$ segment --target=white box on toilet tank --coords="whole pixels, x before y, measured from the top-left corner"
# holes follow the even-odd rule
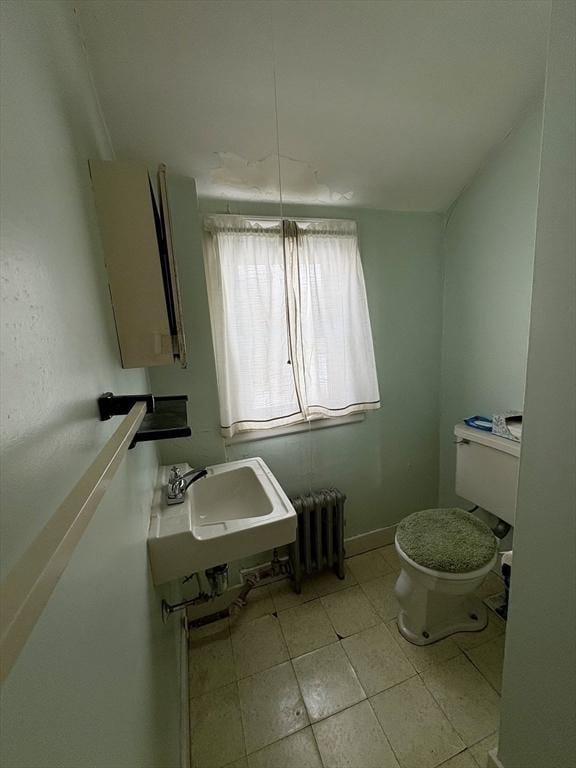
[[[457,425],[454,430],[457,444],[456,455],[456,479],[455,490],[457,495],[488,511],[513,526],[515,514],[520,452],[520,443],[473,428],[462,423]]]

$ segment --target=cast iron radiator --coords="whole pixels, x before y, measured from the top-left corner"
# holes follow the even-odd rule
[[[344,578],[344,504],[346,496],[337,489],[325,489],[293,498],[291,502],[297,514],[298,523],[296,540],[290,547],[290,558],[292,567],[295,592],[300,593],[303,576],[319,572],[327,568],[333,568],[340,578]]]

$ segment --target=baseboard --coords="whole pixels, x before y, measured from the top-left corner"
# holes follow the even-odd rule
[[[497,747],[489,751],[488,756],[487,768],[504,768],[503,763],[499,759],[497,755]]]
[[[345,545],[346,557],[354,556],[378,548],[391,545],[394,541],[396,525],[383,528],[377,529],[351,537],[345,539]]]
[[[186,616],[182,617],[180,635],[180,670],[180,762],[181,768],[191,768],[190,729],[190,721],[189,716],[190,712],[188,650],[188,633]]]

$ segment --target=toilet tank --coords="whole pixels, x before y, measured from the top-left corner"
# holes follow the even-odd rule
[[[455,426],[454,432],[456,439],[456,477],[455,490],[457,495],[490,512],[511,525],[514,525],[520,453],[520,443],[473,428],[462,423]]]

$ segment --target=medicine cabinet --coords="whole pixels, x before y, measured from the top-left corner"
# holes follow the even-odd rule
[[[112,161],[90,160],[89,164],[103,248],[122,364],[124,368],[148,367],[178,363],[183,367],[187,365],[181,300],[174,251],[166,182],[166,169],[164,165],[159,166],[156,191],[145,165]]]

